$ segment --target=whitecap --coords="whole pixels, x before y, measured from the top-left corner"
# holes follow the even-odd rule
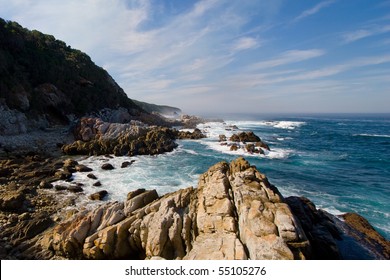
[[[264,150],[265,155],[263,155],[267,158],[272,159],[285,159],[289,157],[293,152],[293,150],[287,149],[278,148],[274,148],[270,150],[272,151]]]
[[[368,137],[375,137],[386,138],[390,138],[390,135],[384,134],[385,135],[377,134],[355,134],[352,136]]]
[[[343,212],[339,210],[333,206],[323,207],[319,206],[318,208],[319,208],[331,214],[336,216],[345,214],[347,212]]]
[[[246,151],[245,145],[238,143],[234,143],[238,149],[234,151],[235,150],[230,150],[232,143],[226,143],[226,145],[222,145],[221,142],[206,140],[204,140],[200,143],[206,146],[211,150],[226,154],[238,156],[253,157],[261,158],[276,159],[285,159],[289,157],[294,151],[289,149],[274,148],[269,151],[264,149],[264,154],[260,154],[252,153]]]
[[[183,149],[183,152],[194,155],[199,155],[199,153],[193,150],[189,149]]]

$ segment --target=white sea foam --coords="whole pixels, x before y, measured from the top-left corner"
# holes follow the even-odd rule
[[[287,129],[291,130],[301,126],[305,124],[305,122],[301,122],[285,121],[281,121],[277,122],[270,122],[272,123],[271,125],[276,128]]]
[[[322,209],[331,214],[336,216],[339,215],[345,214],[345,212],[343,212],[337,209],[333,206],[323,207],[319,206],[318,208]]]
[[[104,156],[94,156],[83,159],[79,159],[78,162],[92,168],[92,172],[98,179],[103,186],[97,187],[92,185],[97,181],[87,177],[87,173],[78,172],[74,174],[72,182],[58,181],[53,184],[69,186],[76,183],[82,183],[83,192],[86,199],[89,195],[104,189],[109,193],[106,200],[117,201],[124,201],[128,192],[134,190],[141,188],[150,189],[156,189],[159,195],[171,192],[191,186],[196,186],[199,174],[196,173],[194,167],[175,162],[175,153],[169,153],[164,155],[154,156],[118,157],[108,158]],[[103,163],[110,163],[116,168],[109,171],[100,169]],[[135,162],[126,168],[121,168],[121,162],[135,160]],[[181,150],[177,152],[190,152],[187,150]]]
[[[369,137],[375,137],[386,138],[390,138],[390,135],[383,134],[385,135],[377,134],[354,134],[353,136]]]
[[[226,121],[224,122],[211,122],[198,125],[198,128],[204,132],[209,138],[216,138],[220,135],[223,134],[229,137],[230,136],[238,131],[244,131],[256,129],[260,127],[264,127],[269,126],[276,128],[288,130],[293,130],[306,124],[305,122],[291,121]]]
[[[240,121],[236,122],[232,121],[234,123],[239,127],[243,126],[244,127],[248,127],[269,126],[276,128],[292,130],[296,128],[300,127],[306,124],[306,122],[294,121]]]
[[[210,149],[219,152],[231,155],[239,156],[252,157],[264,158],[275,159],[284,159],[289,157],[293,152],[293,150],[278,148],[273,148],[269,151],[264,149],[264,154],[261,154],[251,153],[247,151],[246,152],[245,145],[235,143],[238,149],[235,151],[230,150],[231,146],[227,145],[221,145],[221,142],[216,141],[204,140],[200,142]]]
[[[284,159],[289,157],[294,151],[289,149],[275,148],[271,147],[271,151],[265,150],[264,148],[264,154],[251,153],[246,151],[244,143],[233,143],[239,148],[235,151],[230,150],[232,142],[228,141],[225,143],[228,145],[222,145],[219,141],[219,135],[225,135],[228,140],[232,135],[240,132],[258,128],[261,126],[265,126],[271,122],[259,121],[227,121],[225,122],[211,122],[198,125],[198,127],[202,132],[206,134],[208,138],[202,140],[199,142],[206,146],[210,149],[219,152],[231,155],[239,156],[252,157],[275,159]],[[293,122],[287,122],[291,126],[295,123],[295,125],[301,125],[304,123]],[[280,141],[287,139],[293,139],[289,137],[279,139],[276,134],[275,138]],[[275,126],[281,122],[272,122]],[[272,144],[269,140],[268,143]]]
[[[183,149],[183,152],[194,155],[199,155],[199,153],[193,150],[189,149]]]

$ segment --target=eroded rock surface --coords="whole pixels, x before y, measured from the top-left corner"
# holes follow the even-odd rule
[[[229,164],[225,162],[217,163],[201,176],[197,189],[191,188],[183,189],[159,198],[155,191],[138,190],[130,194],[124,203],[117,202],[105,204],[92,211],[83,211],[73,218],[57,226],[45,236],[43,244],[57,255],[72,258],[105,259],[128,258],[140,259],[160,257],[167,259],[306,259],[310,251],[310,244],[303,231],[280,194],[255,167],[251,167],[242,157]]]

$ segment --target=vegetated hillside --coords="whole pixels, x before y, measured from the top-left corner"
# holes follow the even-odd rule
[[[52,124],[69,122],[70,114],[78,117],[107,108],[116,109],[120,107],[126,108],[132,118],[139,119],[149,122],[158,121],[158,117],[148,114],[133,102],[105,70],[94,63],[88,55],[67,45],[53,36],[44,34],[38,31],[29,31],[15,22],[7,21],[0,18],[0,107],[16,112],[22,112],[29,119],[38,119],[44,117],[47,122]]]
[[[144,102],[136,100],[133,99],[133,102],[144,110],[150,113],[158,113],[164,115],[173,116],[181,114],[182,112],[180,108],[164,105],[158,105]]]

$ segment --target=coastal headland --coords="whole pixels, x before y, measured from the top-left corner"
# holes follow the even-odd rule
[[[100,155],[111,157],[163,154],[177,149],[177,139],[197,140],[206,137],[205,132],[195,127],[205,119],[184,115],[179,120],[176,115],[178,108],[164,106],[160,114],[156,105],[133,102],[105,70],[95,65],[87,55],[68,46],[52,36],[25,29],[16,23],[0,20],[0,55],[2,59],[0,84],[0,259],[284,259],[390,259],[390,242],[384,238],[360,215],[351,212],[338,217],[319,209],[306,197],[284,197],[272,183],[242,156],[230,162],[217,162],[200,176],[197,185],[159,196],[155,189],[140,189],[129,192],[125,201],[108,201],[104,199],[110,190],[99,189],[87,198],[91,201],[101,201],[97,204],[79,205],[77,197],[85,196],[82,183],[73,182],[74,173],[84,173],[99,186],[95,170],[78,162],[78,157]],[[251,131],[236,133],[228,139],[225,135],[220,135],[220,144],[229,146],[231,150],[245,149],[248,153],[261,154],[273,148]],[[131,168],[132,161],[123,161],[121,168]],[[105,164],[100,167],[108,172],[115,167]],[[171,110],[175,118],[170,119],[163,117]],[[68,182],[62,186],[59,181]]]

